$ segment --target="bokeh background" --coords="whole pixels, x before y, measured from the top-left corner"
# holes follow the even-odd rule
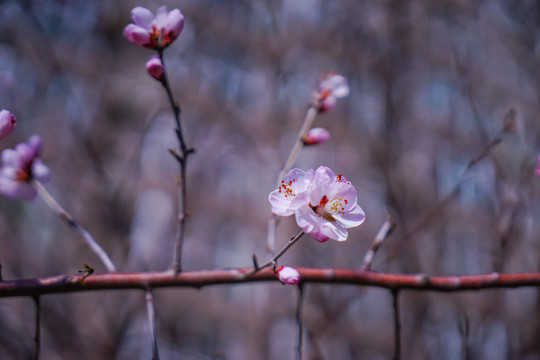
[[[188,206],[190,210],[184,253],[185,270],[250,266],[253,253],[266,260],[265,239],[270,210],[267,199],[323,71],[332,69],[347,77],[352,92],[330,112],[317,117],[315,124],[332,131],[330,142],[304,149],[294,166],[306,169],[326,165],[355,184],[368,220],[351,232],[347,243],[317,243],[307,236],[283,257],[282,265],[357,268],[389,210],[399,226],[374,259],[373,270],[444,275],[540,270],[539,178],[533,174],[540,142],[540,2],[528,0],[385,0],[290,0],[202,1],[164,1],[171,8],[180,8],[186,19],[182,35],[164,52],[175,96],[182,102],[186,140],[197,149],[188,167]],[[163,90],[143,69],[152,51],[131,44],[121,35],[134,6],[141,5],[155,11],[161,3],[155,1],[1,0],[0,5],[0,108],[10,109],[18,119],[17,129],[0,143],[3,150],[37,132],[44,140],[43,158],[54,174],[47,188],[106,249],[121,271],[165,270],[171,265],[175,236],[175,180],[177,165],[166,149],[175,146],[172,115]],[[294,359],[296,338],[295,309],[296,288],[276,284],[253,284],[192,289],[156,289],[159,348],[163,359]],[[449,293],[402,292],[403,359],[540,359],[540,302],[538,288]],[[142,291],[110,291],[42,297],[42,359],[148,359],[152,353]],[[392,298],[386,290],[352,286],[308,285],[304,304],[306,359],[390,359],[393,354]],[[78,272],[86,262],[103,272],[99,259],[38,199],[32,203],[0,198],[0,259],[5,280]],[[26,359],[32,355],[34,306],[31,298],[0,299],[0,359]],[[516,125],[474,166],[460,178],[470,159],[481,153],[510,117]],[[280,221],[278,246],[299,231],[292,217]],[[438,207],[459,182],[454,195]]]

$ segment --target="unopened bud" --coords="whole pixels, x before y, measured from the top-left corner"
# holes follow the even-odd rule
[[[283,284],[290,285],[297,285],[300,279],[300,275],[299,272],[295,269],[291,267],[283,266],[279,266],[276,270],[277,276],[278,274],[278,278]]]
[[[10,134],[15,127],[16,123],[16,119],[14,115],[9,111],[4,109],[5,110],[0,111],[0,140]]]
[[[146,64],[146,69],[149,75],[156,79],[156,80],[161,81],[164,79],[164,71],[163,64],[159,56],[157,55],[152,55]]]
[[[325,142],[326,141],[330,138],[330,132],[324,128],[319,127],[317,128],[311,128],[303,139],[304,146],[305,145],[314,145]]]

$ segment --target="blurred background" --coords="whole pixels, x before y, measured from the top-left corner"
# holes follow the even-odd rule
[[[363,226],[351,230],[348,241],[319,243],[306,236],[281,259],[281,265],[357,268],[389,210],[399,226],[374,258],[375,271],[448,275],[494,272],[539,271],[540,179],[533,174],[540,142],[540,2],[524,0],[411,0],[290,0],[202,1],[163,1],[171,8],[180,8],[186,18],[182,35],[164,52],[174,93],[183,106],[185,139],[198,150],[188,165],[188,206],[190,210],[184,252],[184,270],[250,266],[253,252],[264,262],[267,221],[271,215],[267,197],[295,137],[322,71],[333,70],[348,77],[351,93],[330,112],[320,115],[313,125],[326,127],[333,135],[328,142],[304,149],[294,166],[307,170],[324,164],[354,183],[367,218]],[[145,73],[144,64],[154,52],[130,43],[121,35],[133,6],[142,5],[155,12],[161,1],[20,1],[0,0],[0,108],[12,110],[18,121],[16,130],[0,143],[0,149],[8,148],[38,132],[44,140],[43,159],[54,175],[47,188],[102,244],[121,271],[165,270],[172,262],[176,225],[175,180],[177,165],[166,149],[176,146],[171,112],[161,85]],[[294,359],[296,338],[295,309],[296,289],[275,283],[186,289],[155,290],[160,353],[163,359]],[[404,291],[401,295],[403,359],[540,359],[540,302],[538,288],[450,293]],[[142,291],[112,291],[42,296],[42,359],[148,359],[152,353]],[[367,287],[307,285],[304,311],[306,359],[390,359],[393,354],[392,298],[388,291]],[[104,272],[98,258],[38,199],[32,203],[0,198],[0,258],[4,280],[75,273],[87,263]],[[28,359],[33,351],[34,306],[31,298],[0,299],[0,359]],[[482,160],[462,175],[470,159],[480,154],[509,118],[516,124]],[[277,239],[278,247],[299,231],[292,217],[281,220]]]

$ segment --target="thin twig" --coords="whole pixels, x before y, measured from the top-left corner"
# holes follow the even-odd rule
[[[318,111],[317,107],[314,105],[310,105],[307,111],[301,127],[291,150],[278,175],[276,182],[276,189],[280,186],[282,180],[285,175],[290,169],[298,156],[303,146],[303,140],[313,123]],[[271,253],[275,250],[276,230],[278,222],[276,215],[272,214],[272,216],[268,223],[267,238],[267,251]]]
[[[470,159],[466,166],[461,172],[456,182],[453,187],[430,211],[426,212],[426,215],[420,220],[405,234],[405,238],[409,238],[414,233],[427,224],[436,216],[438,216],[439,211],[446,206],[446,205],[457,191],[465,179],[467,172],[478,163],[489,155],[491,151],[496,145],[500,144],[503,139],[504,134],[514,130],[516,121],[515,119],[516,113],[512,108],[507,115],[502,127],[484,147],[481,151]]]
[[[152,360],[159,360],[159,356],[157,339],[156,320],[155,306],[153,294],[152,289],[148,288],[145,295],[147,312],[148,319],[151,333],[152,351]]]
[[[33,179],[33,186],[37,189],[38,193],[45,202],[60,218],[63,221],[69,226],[75,230],[90,248],[99,258],[109,272],[116,272],[116,268],[108,255],[95,240],[89,232],[77,222],[75,220],[65,209],[60,206],[57,202],[39,181]]]
[[[158,53],[163,66],[164,74],[163,79],[161,82],[166,91],[169,102],[174,114],[175,126],[175,131],[179,147],[179,153],[172,153],[179,164],[179,179],[177,180],[178,192],[178,225],[173,264],[173,269],[176,274],[182,271],[182,256],[185,228],[185,223],[187,216],[187,192],[186,177],[187,159],[190,154],[194,153],[195,149],[187,147],[183,134],[181,116],[182,111],[180,105],[174,98],[169,82],[163,55],[162,48]]]
[[[298,328],[297,347],[297,360],[302,360],[303,358],[302,354],[303,348],[303,321],[302,314],[304,294],[304,287],[303,283],[298,283],[298,291],[296,311],[296,319]]]
[[[389,214],[385,222],[381,226],[374,239],[372,244],[369,249],[366,253],[363,259],[362,263],[361,270],[365,271],[369,270],[375,255],[378,250],[384,241],[394,230],[396,225],[390,214]]]
[[[294,162],[298,156],[301,149],[303,145],[303,140],[307,133],[311,127],[316,116],[319,111],[312,105],[310,105],[307,111],[302,125],[298,133],[294,144],[279,174],[276,183],[276,188],[280,186],[280,181],[282,180],[286,173],[292,166]]]
[[[33,360],[37,360],[39,359],[40,347],[40,325],[41,311],[40,296],[33,296],[33,298],[35,306],[35,321],[34,344],[34,349]]]
[[[393,302],[394,324],[394,360],[401,360],[401,341],[400,337],[401,325],[400,317],[399,298],[399,290],[395,289],[392,292]]]
[[[304,231],[300,231],[297,235],[291,238],[284,247],[269,260],[265,263],[254,267],[253,270],[245,274],[245,278],[252,276],[254,274],[259,271],[276,263],[279,258],[291,247],[304,235]]]

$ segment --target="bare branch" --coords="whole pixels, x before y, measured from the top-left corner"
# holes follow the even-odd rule
[[[254,268],[244,268],[188,271],[177,274],[173,271],[132,273],[111,273],[95,274],[81,281],[82,275],[64,275],[41,278],[13,280],[0,282],[0,297],[29,296],[57,293],[103,290],[136,289],[146,290],[150,287],[154,288],[169,287],[191,287],[200,288],[204,286],[227,284],[237,284],[266,281],[279,281],[272,268],[263,269],[248,277],[244,276]],[[430,276],[423,274],[411,274],[379,273],[368,271],[333,268],[322,268],[294,267],[300,274],[303,283],[347,284],[379,287],[394,290],[407,289],[411,290],[451,292],[497,288],[508,288],[532,286],[540,288],[540,272],[518,273],[492,273],[456,276]]]

